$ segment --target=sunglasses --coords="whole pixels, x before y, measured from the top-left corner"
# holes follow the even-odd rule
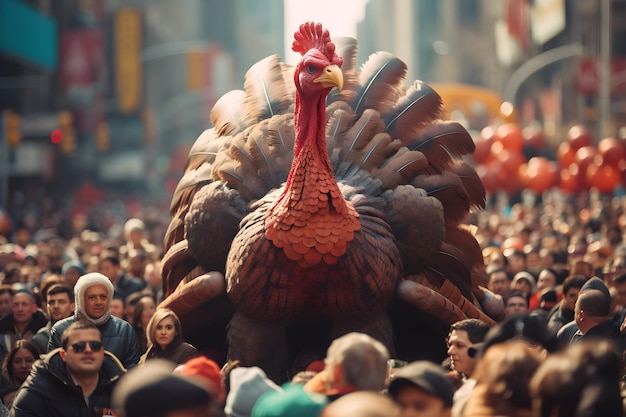
[[[95,352],[96,352],[100,351],[103,347],[103,346],[102,342],[98,341],[90,341],[86,342],[84,341],[80,341],[82,342],[78,342],[71,344],[72,349],[77,353],[81,353],[86,350],[86,345],[89,344],[90,349]]]

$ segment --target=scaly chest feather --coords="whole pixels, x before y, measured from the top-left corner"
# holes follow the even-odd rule
[[[303,267],[311,267],[323,261],[328,264],[334,264],[346,251],[349,243],[354,237],[354,232],[360,229],[358,214],[352,205],[343,199],[332,172],[327,169],[311,146],[304,146],[298,159],[292,170],[292,175],[280,197],[266,215],[265,220],[266,237],[278,247],[283,249],[286,256]]]

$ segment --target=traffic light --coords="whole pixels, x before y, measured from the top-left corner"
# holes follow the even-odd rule
[[[96,139],[96,145],[97,149],[101,152],[105,152],[108,150],[110,142],[109,129],[108,124],[104,122],[99,122],[96,128],[96,133],[95,131]]]
[[[11,110],[4,110],[3,113],[4,122],[6,138],[7,142],[10,147],[14,147],[18,145],[21,141],[22,137],[21,130],[21,120],[19,115]]]
[[[69,111],[65,110],[59,112],[57,117],[59,128],[62,133],[62,139],[60,143],[61,151],[65,154],[69,154],[73,153],[76,147],[75,140],[75,134],[73,124],[73,114]]]

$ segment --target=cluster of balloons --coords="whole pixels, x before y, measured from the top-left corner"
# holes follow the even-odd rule
[[[570,193],[577,193],[595,187],[601,193],[612,194],[618,186],[626,186],[626,141],[608,137],[600,140],[595,147],[593,137],[586,127],[579,125],[574,126],[569,129],[566,140],[559,145],[554,159],[543,156],[534,156],[527,160],[524,150],[531,150],[535,154],[545,154],[543,137],[539,128],[532,126],[522,129],[516,123],[508,123],[496,127],[492,126],[485,127],[476,141],[474,159],[477,164],[476,169],[487,191],[491,193],[502,190],[512,195],[523,189],[530,189],[538,195],[554,186]]]

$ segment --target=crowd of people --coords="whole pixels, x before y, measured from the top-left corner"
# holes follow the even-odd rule
[[[391,357],[385,345],[363,333],[348,333],[331,342],[324,361],[313,362],[284,385],[277,385],[260,367],[215,362],[186,341],[180,319],[174,311],[159,306],[163,298],[159,260],[168,217],[139,213],[104,217],[91,215],[68,235],[65,222],[44,217],[38,222],[24,224],[0,240],[0,416],[226,416],[231,417],[296,416],[427,416],[460,417],[503,416],[513,417],[620,416],[624,415],[624,372],[622,356],[626,349],[626,197],[595,194],[569,196],[556,190],[539,197],[524,193],[515,201],[492,197],[486,209],[470,215],[485,259],[485,287],[503,302],[495,327],[473,318],[451,324],[447,340],[447,358],[442,363],[422,360],[410,363]],[[106,207],[95,207],[95,213],[106,213]]]

